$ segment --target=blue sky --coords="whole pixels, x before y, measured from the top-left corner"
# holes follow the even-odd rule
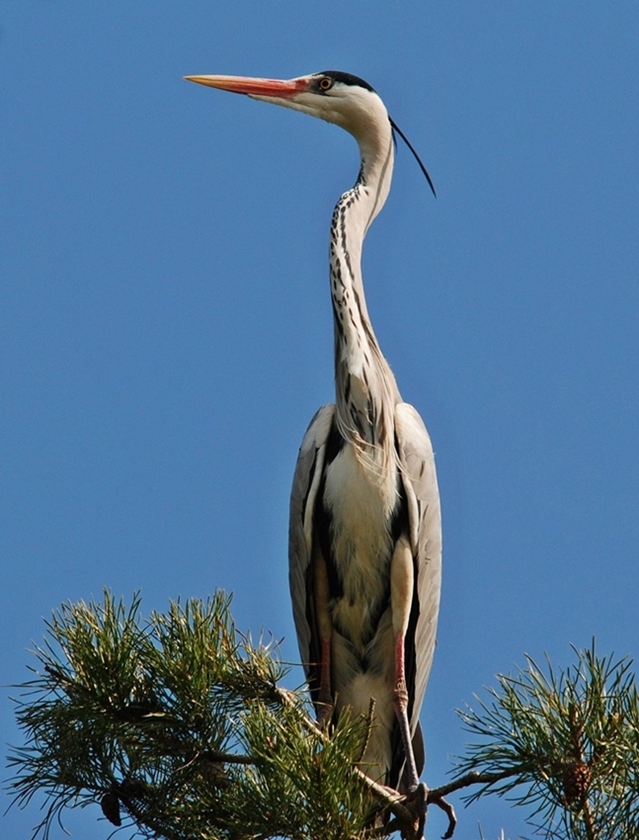
[[[439,785],[465,740],[453,711],[528,654],[564,665],[572,661],[570,644],[636,656],[639,650],[637,547],[639,543],[638,363],[639,273],[639,5],[634,2],[559,4],[525,2],[173,3],[9,0],[0,6],[0,236],[1,684],[28,679],[29,647],[42,637],[43,621],[62,601],[142,591],[144,610],[165,609],[170,598],[206,597],[218,586],[233,592],[238,626],[284,637],[283,656],[297,659],[287,588],[286,538],[289,488],[299,442],[317,406],[332,400],[332,328],[327,279],[327,227],[334,202],[358,174],[357,146],[347,134],[315,119],[181,81],[184,74],[227,73],[287,78],[328,68],[353,72],[372,83],[429,168],[439,195],[435,201],[410,154],[400,144],[392,197],[369,233],[363,260],[370,315],[405,398],[420,409],[435,443],[444,517],[444,584],[438,648],[422,718],[429,752],[425,781]],[[461,813],[460,839],[486,837],[527,835],[522,813],[488,799]],[[97,807],[67,819],[74,837],[108,837]],[[40,816],[35,807],[3,817],[2,837],[24,839]],[[3,688],[1,743],[20,742]],[[442,835],[443,816],[431,815],[431,835]]]

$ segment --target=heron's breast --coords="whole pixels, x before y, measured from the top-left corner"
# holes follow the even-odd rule
[[[351,445],[346,444],[327,468],[324,495],[324,503],[330,512],[331,524],[331,558],[341,585],[341,596],[333,601],[332,608],[334,621],[354,643],[366,643],[388,600],[390,589],[390,560],[393,548],[391,530],[394,509],[398,502],[396,474],[384,481],[377,475],[370,475],[358,460]]]

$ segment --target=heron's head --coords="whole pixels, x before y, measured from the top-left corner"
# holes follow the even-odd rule
[[[363,164],[374,166],[376,161],[387,161],[393,150],[392,140],[394,131],[402,138],[417,161],[433,192],[435,191],[431,178],[416,151],[403,133],[389,115],[381,99],[372,86],[359,77],[340,71],[329,70],[288,80],[277,80],[260,78],[229,76],[186,76],[187,80],[212,87],[246,95],[252,98],[291,108],[339,125],[353,135],[359,143]],[[384,166],[388,179],[393,168]]]
[[[246,95],[252,98],[294,109],[336,124],[348,131],[360,142],[369,139],[370,134],[382,132],[390,137],[389,116],[381,99],[371,86],[361,78],[339,71],[326,71],[288,80],[277,80],[258,78],[227,76],[186,76],[187,80],[216,88]]]

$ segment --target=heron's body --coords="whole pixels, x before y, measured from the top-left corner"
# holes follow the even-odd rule
[[[300,650],[320,721],[349,706],[356,714],[368,714],[374,701],[373,724],[363,763],[372,776],[391,785],[414,788],[424,759],[418,719],[433,656],[439,600],[441,540],[439,500],[432,449],[426,429],[414,408],[403,403],[393,375],[379,347],[367,311],[361,272],[361,250],[366,231],[386,200],[392,179],[394,148],[391,123],[381,99],[366,82],[343,73],[329,72],[284,82],[230,77],[191,77],[196,81],[295,108],[338,124],[356,136],[361,151],[361,169],[355,186],[342,195],[334,210],[330,235],[330,283],[334,318],[336,402],[319,409],[304,437],[297,462],[291,497],[289,548],[291,594]]]

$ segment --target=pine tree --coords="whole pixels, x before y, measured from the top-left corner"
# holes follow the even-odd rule
[[[356,840],[383,836],[398,828],[406,838],[419,837],[420,826],[414,803],[367,778],[358,768],[375,717],[373,706],[367,718],[342,718],[326,733],[316,726],[305,691],[290,692],[279,685],[286,672],[274,645],[239,633],[231,616],[229,598],[220,592],[208,601],[173,602],[167,614],[154,613],[143,619],[139,595],[128,605],[106,592],[102,603],[65,604],[51,617],[43,646],[34,651],[39,662],[32,680],[22,685],[16,714],[26,742],[8,758],[15,774],[9,783],[17,806],[25,807],[36,795],[45,797],[44,817],[34,833],[45,837],[67,808],[99,802],[104,816],[115,826],[132,826],[140,837],[179,840],[251,840],[281,837],[293,840]],[[577,663],[557,674],[548,661],[544,670],[531,660],[516,676],[498,676],[498,688],[460,713],[464,727],[475,737],[455,767],[453,782],[425,792],[426,802],[448,809],[451,835],[456,817],[442,798],[454,791],[475,786],[467,801],[489,794],[506,795],[531,811],[530,819],[540,836],[560,840],[639,840],[639,698],[628,660],[598,657],[593,647],[576,652]]]

